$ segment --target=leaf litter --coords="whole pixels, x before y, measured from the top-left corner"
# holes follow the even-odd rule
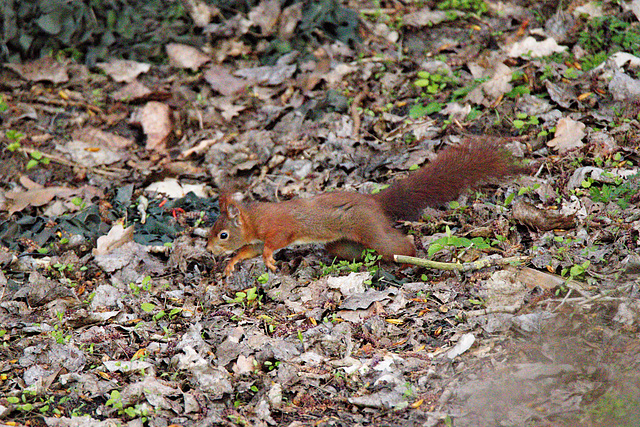
[[[637,18],[625,17],[628,30],[619,32],[624,10],[615,2],[583,6],[590,15],[560,11],[540,3],[475,4],[476,10],[418,7],[392,2],[326,2],[247,2],[228,9],[191,0],[163,37],[181,29],[190,16],[201,31],[145,45],[145,33],[131,21],[131,47],[117,30],[112,52],[83,38],[75,47],[88,61],[28,57],[27,50],[12,51],[14,62],[2,68],[2,132],[0,252],[0,420],[15,425],[309,425],[637,425],[640,415],[638,364],[639,179],[637,82]],[[213,258],[204,248],[207,229],[217,217],[216,195],[225,186],[237,186],[250,198],[274,201],[339,189],[371,192],[431,158],[445,144],[483,134],[506,138],[512,151],[532,164],[530,176],[468,192],[450,206],[428,210],[421,221],[402,225],[416,236],[421,255],[448,262],[469,262],[491,256],[525,255],[525,265],[453,273],[372,263],[339,263],[314,246],[285,248],[276,255],[279,272],[266,274],[262,260],[247,260],[230,280],[223,279],[224,257]],[[65,34],[55,32],[63,15],[54,8],[7,34],[46,31],[48,45],[69,47],[84,21],[70,22]],[[597,47],[584,37],[603,21],[618,38]],[[137,11],[120,10],[123,21]],[[128,50],[127,62],[115,57]]]

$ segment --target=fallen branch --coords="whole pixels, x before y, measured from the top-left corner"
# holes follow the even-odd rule
[[[523,256],[516,256],[512,257],[495,259],[487,258],[472,262],[464,263],[452,263],[440,262],[414,257],[402,255],[394,255],[394,261],[398,263],[415,265],[432,269],[452,271],[461,271],[465,272],[470,271],[477,270],[488,267],[499,265],[511,265],[523,263],[529,259],[529,257]]]

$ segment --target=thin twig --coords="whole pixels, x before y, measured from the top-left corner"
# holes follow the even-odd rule
[[[401,255],[394,255],[394,261],[403,264],[410,264],[433,269],[452,271],[464,271],[464,272],[476,270],[492,266],[501,265],[511,265],[523,263],[529,259],[529,257],[523,256],[519,256],[497,259],[493,259],[487,258],[472,262],[464,263],[451,263],[439,262],[420,258]]]

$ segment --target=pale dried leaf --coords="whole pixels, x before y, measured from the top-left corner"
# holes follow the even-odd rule
[[[22,64],[7,63],[3,65],[14,71],[26,80],[33,81],[49,81],[53,83],[63,83],[68,82],[67,65],[54,61],[51,57],[47,56],[36,60]]]
[[[211,59],[210,57],[198,49],[187,45],[181,44],[173,43],[166,46],[166,50],[171,64],[180,68],[189,68],[195,71],[199,69],[200,67]]]
[[[302,12],[303,2],[298,2],[286,8],[282,12],[280,16],[280,25],[278,31],[278,35],[280,39],[285,40],[289,40],[294,37],[296,33],[296,29],[302,17]]]
[[[581,147],[584,145],[582,139],[585,135],[585,125],[582,123],[565,117],[559,120],[556,126],[555,137],[551,140],[547,142],[547,145],[562,153],[572,149]]]
[[[162,181],[154,182],[144,189],[149,192],[162,194],[172,199],[183,197],[191,191],[199,197],[207,197],[207,193],[204,184],[182,184],[175,178],[166,178]]]
[[[241,69],[235,72],[234,75],[247,79],[257,84],[278,85],[291,78],[298,67],[294,64],[290,65],[282,64],[277,64],[273,66],[265,66]]]
[[[218,8],[213,5],[206,4],[207,2],[200,0],[184,0],[183,3],[184,6],[187,11],[197,27],[204,27],[209,24],[214,16],[219,16],[220,12]]]
[[[557,43],[553,38],[548,38],[540,42],[530,36],[521,41],[514,43],[508,53],[509,57],[535,58],[548,56],[554,53],[559,53],[565,51],[568,47],[559,45]]]
[[[129,60],[113,60],[107,63],[97,63],[97,67],[101,69],[110,76],[117,82],[131,82],[137,78],[140,74],[148,72],[150,68],[150,64]]]
[[[115,224],[107,234],[98,238],[96,247],[92,252],[94,256],[105,255],[126,243],[133,241],[134,226],[133,225],[126,228],[120,223]]]
[[[422,27],[430,25],[435,25],[450,19],[449,18],[450,14],[456,15],[461,12],[453,11],[434,11],[429,8],[422,8],[424,9],[405,15],[402,22],[406,25],[416,27]]]
[[[240,79],[233,76],[228,68],[217,65],[213,65],[206,70],[204,74],[204,78],[214,90],[225,96],[230,96],[242,92],[249,83],[244,79]]]
[[[260,27],[262,36],[267,36],[272,35],[275,31],[281,9],[280,6],[280,0],[262,0],[259,5],[249,12],[248,16],[249,20],[253,22],[253,24]]]
[[[173,128],[171,117],[171,111],[169,106],[160,102],[153,101],[148,103],[143,107],[135,112],[131,120],[132,123],[141,125],[147,137],[145,149],[149,150],[153,150],[162,152],[166,150],[166,145]]]

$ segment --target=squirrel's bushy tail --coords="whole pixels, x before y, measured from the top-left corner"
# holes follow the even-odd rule
[[[437,207],[449,201],[457,199],[462,191],[488,179],[500,178],[525,172],[527,169],[516,162],[511,153],[506,150],[499,141],[485,138],[468,140],[460,144],[451,146],[447,148],[428,164],[404,179],[394,183],[388,188],[373,196],[389,218],[394,219],[414,220],[418,218],[425,207]]]

